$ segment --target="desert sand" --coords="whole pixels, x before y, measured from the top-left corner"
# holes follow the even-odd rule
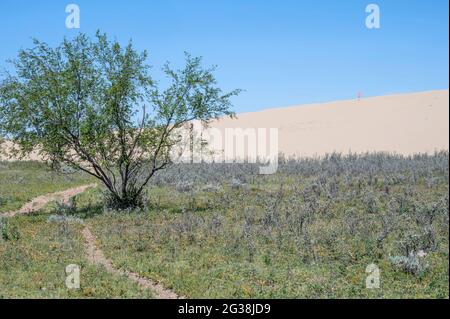
[[[271,109],[255,112],[238,114],[236,119],[223,119],[213,122],[210,126],[224,132],[225,128],[278,128],[278,151],[288,156],[305,157],[318,157],[331,152],[349,153],[380,152],[387,152],[408,155],[419,153],[432,153],[436,151],[449,150],[449,90],[437,90],[424,92],[384,96],[307,105]],[[35,154],[26,159],[39,159]],[[221,152],[219,148],[213,151]],[[0,155],[0,160],[5,158]]]
[[[5,154],[8,154],[8,151],[12,149],[14,145],[12,142],[8,141],[0,141],[0,161],[9,161],[18,160],[18,158],[11,158]],[[38,155],[37,151],[32,153],[22,158],[20,158],[20,160],[27,161],[39,161],[43,159]]]
[[[212,127],[218,128],[222,131],[226,128],[278,128],[279,142],[279,151],[286,155],[302,157],[319,156],[333,152],[349,153],[378,152],[387,152],[408,155],[419,153],[432,153],[437,150],[449,150],[449,90],[437,90],[417,93],[384,96],[308,105],[271,109],[255,112],[238,114],[238,119],[222,119],[217,122],[212,123]]]

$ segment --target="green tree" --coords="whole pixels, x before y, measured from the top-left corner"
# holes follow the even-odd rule
[[[71,40],[65,39],[56,49],[35,39],[33,48],[20,51],[17,58],[13,60],[14,74],[6,73],[0,84],[0,134],[18,145],[15,155],[23,156],[35,150],[56,169],[63,164],[85,172],[99,179],[108,189],[108,202],[118,208],[125,209],[141,205],[144,189],[154,174],[171,163],[170,151],[180,142],[178,130],[189,121],[198,120],[206,124],[211,120],[223,116],[232,116],[230,98],[238,94],[239,89],[225,94],[218,88],[213,74],[214,68],[202,69],[200,58],[186,54],[186,65],[180,70],[173,70],[167,63],[163,69],[171,83],[161,90],[150,75],[146,52],[137,52],[130,43],[124,47],[117,42],[108,40],[106,35],[98,32],[94,41],[82,34]]]

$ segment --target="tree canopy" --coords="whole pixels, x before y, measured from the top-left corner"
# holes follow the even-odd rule
[[[13,60],[14,74],[7,73],[0,83],[0,134],[14,142],[18,147],[18,155],[24,155],[37,150],[55,169],[64,164],[100,179],[109,191],[108,202],[119,208],[133,207],[142,204],[142,194],[149,181],[156,172],[171,163],[170,152],[179,141],[176,130],[192,120],[199,120],[205,123],[222,116],[232,116],[230,97],[239,94],[239,89],[224,94],[217,84],[213,74],[214,68],[203,69],[200,57],[193,57],[186,53],[185,67],[174,71],[167,62],[163,70],[171,82],[166,88],[160,88],[150,75],[147,52],[137,52],[130,41],[125,47],[98,31],[93,41],[83,33],[71,40],[66,39],[56,48],[34,39],[34,48],[20,50],[17,58]]]

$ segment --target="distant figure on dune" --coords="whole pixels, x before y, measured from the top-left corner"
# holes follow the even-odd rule
[[[363,93],[360,91],[358,91],[357,96],[357,100],[360,101],[363,96]]]

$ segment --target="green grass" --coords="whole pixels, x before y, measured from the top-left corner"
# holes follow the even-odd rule
[[[137,272],[143,276],[162,282],[166,286],[188,297],[195,298],[448,298],[448,238],[443,237],[440,249],[425,256],[430,270],[421,276],[405,273],[394,268],[389,261],[387,253],[378,258],[373,241],[362,238],[340,237],[344,235],[338,231],[342,226],[341,202],[332,207],[330,220],[318,220],[312,227],[311,233],[323,237],[320,243],[315,244],[315,261],[302,252],[292,243],[291,235],[274,233],[267,235],[258,230],[260,220],[255,222],[253,244],[254,248],[249,248],[243,235],[244,219],[244,209],[231,208],[226,210],[207,209],[208,195],[198,195],[194,212],[179,213],[191,205],[185,194],[163,192],[159,189],[153,191],[153,197],[159,197],[160,211],[154,209],[128,214],[97,214],[87,221],[98,238],[105,253],[119,267]],[[381,271],[381,289],[367,289],[365,285],[367,264],[376,263]],[[221,227],[216,231],[212,225],[219,215],[221,219]],[[92,203],[99,191],[92,190],[87,196]],[[250,193],[244,193],[247,204],[253,203]],[[385,246],[394,246],[395,242],[391,240]],[[254,250],[254,256],[249,258],[249,250]],[[239,192],[235,192],[232,197],[239,198]],[[262,217],[259,211],[254,219]]]
[[[301,173],[250,177],[244,187],[233,189],[225,182],[217,192],[178,192],[169,184],[148,188],[148,206],[141,210],[122,212],[103,209],[102,188],[91,189],[76,197],[76,210],[66,212],[82,219],[98,239],[98,245],[117,268],[132,271],[158,282],[189,298],[449,298],[448,170],[436,170],[426,178],[417,173],[416,183],[411,182],[409,170],[404,175],[399,169],[387,177],[384,173],[368,177],[363,169],[359,174],[330,175],[325,178]],[[75,298],[103,297],[114,298],[148,298],[152,293],[142,290],[129,280],[106,273],[103,268],[87,264],[80,224],[47,223],[48,214],[60,213],[57,205],[51,204],[37,215],[8,218],[9,240],[0,242],[0,297]],[[412,274],[395,267],[390,260],[391,256],[404,255],[404,244],[427,246],[430,241],[436,245],[419,261],[428,267],[422,273]],[[82,269],[80,290],[69,290],[64,286],[65,268],[69,264],[79,264]],[[366,267],[373,262],[380,268],[381,289],[367,289],[365,283],[367,276]],[[36,179],[48,182],[47,172],[41,167],[29,168],[26,164],[24,170],[31,169]],[[422,218],[431,212],[436,214],[432,222],[433,238],[427,237],[427,227]],[[381,244],[377,241],[384,229],[383,222],[393,226]],[[22,174],[20,168],[12,165],[3,176],[15,170]],[[406,158],[401,164],[409,168],[411,164]]]
[[[45,211],[27,216],[19,216],[2,220],[4,230],[0,232],[0,298],[152,298],[152,293],[148,290],[143,290],[128,279],[107,273],[104,268],[88,264],[85,255],[84,239],[81,234],[82,225],[74,223],[63,223],[47,222],[50,213],[55,206],[52,202]],[[83,174],[76,173],[70,174],[60,174],[50,171],[43,163],[29,162],[2,162],[0,166],[0,212],[18,209],[25,203],[38,196],[90,183],[92,179]],[[68,289],[65,284],[66,276],[65,269],[68,264],[75,264],[81,266],[80,289]],[[5,232],[9,236],[8,240],[4,240]]]
[[[0,298],[152,298],[150,290],[143,290],[127,278],[109,274],[101,267],[88,264],[85,255],[84,241],[81,235],[81,224],[54,223],[47,222],[48,214],[37,214],[39,215],[21,216],[8,219],[8,224],[11,229],[16,228],[19,233],[19,238],[6,241],[0,239]],[[66,276],[65,269],[68,264],[75,264],[81,267],[80,280],[80,289],[68,289],[65,284]]]
[[[52,171],[43,163],[31,162],[0,162],[0,213],[18,209],[27,202],[38,196],[86,184],[91,183],[92,179],[83,174],[78,173],[66,174],[59,174]]]

